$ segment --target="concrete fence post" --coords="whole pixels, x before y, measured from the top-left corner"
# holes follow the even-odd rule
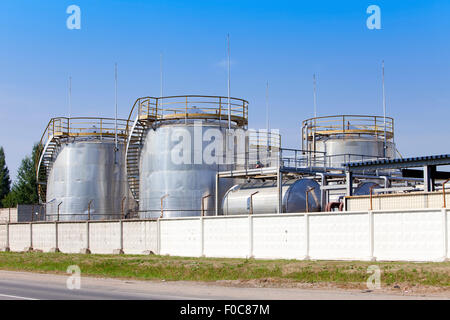
[[[248,219],[249,235],[249,255],[248,253],[249,258],[253,258],[254,237],[253,223],[253,215],[248,215]]]
[[[113,250],[113,254],[122,254],[124,253],[123,248],[123,219],[119,220],[119,249],[115,249]]]
[[[374,257],[374,220],[373,211],[368,211],[369,227],[369,260],[372,261],[376,261],[376,257]]]
[[[161,253],[161,225],[160,218],[158,218],[157,221],[157,254],[160,255]]]
[[[204,217],[202,216],[201,215],[199,220],[200,222],[200,257],[204,257]]]
[[[30,252],[33,251],[33,224],[31,221],[29,224],[29,247],[24,248],[25,253],[26,252]]]
[[[9,222],[7,222],[6,225],[6,244],[4,250],[5,252],[9,252],[10,250],[10,244],[9,227]]]
[[[305,220],[305,227],[304,231],[305,235],[305,256],[304,254],[303,260],[309,260],[310,258],[310,217],[308,213],[306,213],[304,214]]]
[[[447,208],[442,208],[441,211],[442,211],[443,231],[443,261],[447,261],[449,259],[448,248],[448,231],[449,233],[448,226]]]
[[[88,219],[86,222],[86,243],[85,248],[82,248],[80,253],[85,254],[89,254],[91,253],[90,248],[90,223]]]

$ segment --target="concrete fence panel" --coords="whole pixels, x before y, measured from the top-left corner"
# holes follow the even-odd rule
[[[309,224],[309,255],[311,259],[325,259],[348,260],[354,259],[363,260],[369,259],[370,253],[369,214],[365,211],[364,213],[354,214],[343,213],[335,214],[311,214]]]
[[[177,219],[160,219],[160,253],[178,256],[189,256],[196,257],[201,255],[201,227],[199,222],[199,218],[181,218]]]
[[[23,224],[9,224],[9,240],[10,250],[20,252],[29,249],[31,246],[31,232],[30,228],[31,224],[27,223]]]
[[[303,259],[307,254],[307,242],[305,229],[306,219],[304,215],[296,216],[285,215],[269,216],[261,216],[255,215],[253,218],[253,256],[256,258],[274,258]]]
[[[106,254],[112,254],[116,250],[121,250],[121,229],[120,222],[113,221],[115,222],[89,222],[89,229],[90,249],[91,253]]]
[[[249,227],[249,220],[248,216],[228,216],[226,217],[209,217],[203,219],[204,227],[204,246],[203,255],[210,257],[241,257],[245,258],[250,256]]]
[[[413,212],[409,211],[399,212],[374,212],[374,256],[379,260],[433,261],[442,260],[444,256],[444,242],[443,213],[441,210],[432,210],[426,211],[422,210]]]
[[[33,224],[33,250],[41,250],[44,252],[49,252],[52,248],[56,248],[56,226],[53,222],[53,224],[44,223],[46,224],[36,223],[38,224]]]
[[[58,224],[58,246],[60,251],[66,253],[80,253],[81,249],[87,248],[87,222],[62,222]]]
[[[123,221],[123,249],[124,253],[129,254],[140,254],[153,252],[153,254],[157,252],[157,221]]]

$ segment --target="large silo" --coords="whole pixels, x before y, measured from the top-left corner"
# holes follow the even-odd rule
[[[141,218],[193,216],[214,214],[215,196],[221,198],[228,188],[234,183],[232,179],[223,182],[219,187],[219,194],[216,196],[216,175],[218,171],[230,169],[234,166],[237,155],[243,146],[243,152],[246,151],[246,139],[236,139],[236,132],[246,132],[247,121],[248,101],[232,97],[228,103],[228,97],[189,95],[191,96],[176,96],[157,98],[141,98],[137,100],[130,115],[130,119],[135,119],[133,124],[127,149],[127,172],[129,185],[135,199],[139,201],[139,212]]]
[[[318,117],[305,120],[302,126],[302,149],[308,153],[309,165],[313,167],[326,166],[339,168],[344,163],[379,159],[386,158],[395,158],[396,154],[396,149],[394,141],[394,121],[391,117],[373,116],[347,115]]]
[[[126,181],[125,162],[126,120],[117,120],[117,131],[115,119],[103,118],[52,118],[49,123],[41,140],[37,174],[40,198],[46,205],[47,220],[103,220],[120,218],[126,215],[130,200]]]

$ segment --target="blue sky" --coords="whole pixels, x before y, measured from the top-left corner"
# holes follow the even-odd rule
[[[450,101],[450,21],[445,14],[450,8],[449,1],[225,1],[106,1],[2,0],[0,8],[0,144],[5,148],[7,164],[14,179],[21,159],[30,152],[33,143],[39,141],[46,124],[51,117],[68,115],[67,78],[72,75],[73,116],[114,116],[114,62],[119,64],[119,116],[126,119],[135,98],[149,95],[158,96],[160,88],[159,67],[160,52],[164,54],[164,95],[198,94],[227,95],[227,73],[223,63],[226,58],[226,34],[231,36],[232,76],[231,94],[250,101],[250,128],[265,128],[265,84],[269,80],[271,109],[270,116],[271,127],[281,129],[284,147],[300,148],[300,121],[313,116],[312,74],[316,73],[318,78],[318,115],[351,114],[382,115],[381,60],[385,60],[388,115],[395,118],[397,147],[404,156],[449,153]],[[76,3],[81,9],[81,30],[67,30],[66,25],[66,7]],[[370,30],[366,27],[367,7],[373,3],[381,8],[381,30]]]

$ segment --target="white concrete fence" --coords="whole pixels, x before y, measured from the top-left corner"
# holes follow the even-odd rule
[[[443,261],[449,258],[449,249],[450,210],[442,209],[421,209],[388,211],[254,215],[199,217],[146,220],[13,223],[0,225],[0,248],[16,251],[38,250],[71,253],[87,252],[102,254],[122,253],[129,254],[157,254],[179,256],[231,257],[277,259],[357,260],[426,261]]]

